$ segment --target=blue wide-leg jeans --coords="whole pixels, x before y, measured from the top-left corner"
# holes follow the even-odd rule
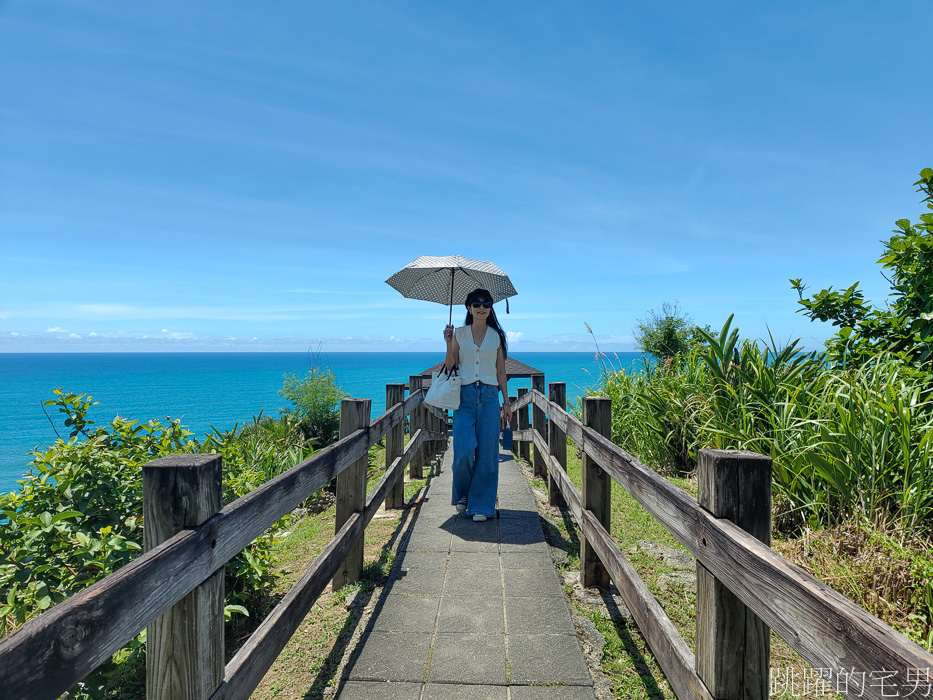
[[[494,518],[498,483],[500,410],[497,387],[481,383],[474,383],[461,387],[459,408],[453,412],[453,477],[452,504],[456,505],[461,498],[467,498],[467,515],[480,514]]]

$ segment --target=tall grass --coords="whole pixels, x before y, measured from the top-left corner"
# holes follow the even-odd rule
[[[819,354],[803,352],[794,342],[780,348],[771,337],[766,345],[740,339],[730,317],[718,335],[706,334],[706,345],[663,366],[646,363],[632,372],[616,369],[608,360],[603,364],[602,387],[595,392],[613,398],[613,441],[661,471],[682,472],[695,468],[697,451],[704,447],[752,450],[774,458],[774,490],[800,518],[813,524],[835,525],[857,515],[897,522],[907,530],[933,531],[933,404],[929,391],[931,375],[905,369],[899,359],[883,355],[859,369],[828,368]]]

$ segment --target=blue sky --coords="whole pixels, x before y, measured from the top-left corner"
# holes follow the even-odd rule
[[[439,350],[447,309],[402,298],[383,281],[418,255],[460,255],[497,262],[520,292],[501,319],[515,350],[592,350],[591,326],[603,350],[633,350],[632,327],[649,310],[674,299],[699,322],[718,328],[731,313],[745,337],[797,338],[815,349],[830,332],[799,314],[787,278],[802,277],[814,290],[861,281],[868,298],[881,302],[889,290],[875,263],[895,220],[923,213],[911,184],[932,161],[929,60],[933,14],[931,2],[639,3],[605,2],[136,2],[0,0],[0,351],[259,350]]]

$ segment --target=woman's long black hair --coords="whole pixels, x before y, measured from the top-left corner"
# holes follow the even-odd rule
[[[478,288],[471,292],[467,297],[465,303],[467,310],[465,325],[472,325],[473,321],[473,317],[469,309],[472,302],[476,299],[493,301],[493,297],[487,290]],[[495,330],[499,336],[501,346],[503,350],[503,357],[507,357],[508,352],[506,335],[499,324],[497,318],[494,308],[490,306],[490,313],[487,319],[487,325]]]

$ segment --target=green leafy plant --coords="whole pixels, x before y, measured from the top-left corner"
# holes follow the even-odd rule
[[[294,374],[285,374],[283,387],[279,393],[292,404],[291,412],[298,417],[301,426],[307,438],[320,447],[328,445],[336,441],[339,433],[339,403],[347,394],[337,386],[335,376],[329,369],[313,366],[304,377],[299,377]]]
[[[893,237],[883,243],[885,250],[879,261],[891,286],[891,298],[883,308],[871,306],[856,283],[840,291],[828,287],[808,298],[802,296],[806,288],[801,278],[790,279],[792,288],[798,292],[801,310],[813,320],[829,321],[840,330],[826,342],[830,360],[842,365],[862,365],[881,353],[889,353],[915,365],[921,364],[933,358],[933,169],[925,168],[920,173],[920,178],[915,184],[923,195],[928,213],[921,214],[918,222],[913,225],[909,219],[897,219]]]
[[[176,420],[142,422],[115,417],[108,425],[96,425],[87,414],[97,403],[87,396],[55,390],[55,397],[44,405],[56,408],[71,432],[67,440],[60,438],[48,449],[34,452],[30,472],[19,482],[21,489],[0,497],[0,516],[6,521],[0,529],[0,633],[5,635],[34,616],[119,569],[141,553],[143,536],[141,468],[145,463],[171,453],[213,452],[222,454],[224,500],[229,503],[313,454],[297,417],[285,414],[279,421],[259,416],[242,428],[209,434],[201,443]],[[273,581],[273,542],[290,521],[289,515],[235,556],[225,567],[226,618],[235,623],[235,617],[263,611]],[[143,633],[69,692],[69,698],[138,697],[145,654]]]
[[[703,330],[694,323],[692,318],[680,309],[679,302],[668,302],[664,301],[660,309],[651,309],[644,319],[639,319],[634,332],[637,349],[654,356],[661,361],[662,366],[667,367],[673,359],[688,352],[703,343],[703,339],[699,332]]]

